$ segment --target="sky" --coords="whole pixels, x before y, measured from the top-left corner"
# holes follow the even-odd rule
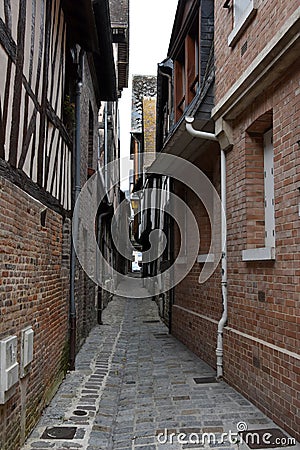
[[[129,88],[123,90],[122,97],[119,102],[120,122],[121,157],[129,155],[131,114],[131,83],[133,75],[157,75],[157,64],[166,58],[177,6],[178,0],[151,0],[150,2],[145,0],[130,0],[130,45],[129,68]],[[121,171],[121,178],[128,174],[129,167],[124,167]],[[121,188],[128,191],[128,180],[121,182]]]

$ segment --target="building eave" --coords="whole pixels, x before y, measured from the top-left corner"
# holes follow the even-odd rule
[[[181,118],[173,127],[164,143],[163,148],[159,150],[164,153],[171,153],[175,155],[184,157],[190,160],[194,157],[193,152],[200,147],[206,148],[207,144],[205,141],[200,141],[192,137],[186,130],[186,126],[185,117],[194,117],[195,119],[193,124],[195,128],[206,132],[213,133],[214,131],[214,122],[211,117],[211,112],[213,105],[214,75],[213,70],[202,89],[187,108]]]
[[[77,0],[75,6],[73,0],[62,0],[62,6],[66,22],[69,27],[73,41],[77,43],[85,50],[90,52],[94,52],[98,51],[98,39],[95,20],[92,5],[90,0]]]
[[[99,47],[99,51],[93,54],[97,78],[99,86],[99,99],[103,101],[112,101],[117,100],[117,96],[116,75],[114,59],[112,43],[112,35],[108,0],[93,0],[93,7],[95,18]]]

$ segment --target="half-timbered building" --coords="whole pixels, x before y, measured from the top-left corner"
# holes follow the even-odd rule
[[[3,0],[0,5],[0,254],[0,445],[4,450],[19,449],[62,379],[69,364],[70,240],[71,221],[74,202],[74,179],[75,165],[80,164],[80,184],[83,185],[89,175],[97,169],[98,149],[98,111],[102,100],[117,100],[115,66],[114,62],[108,1],[79,0],[75,2],[68,0]],[[73,356],[96,321],[97,288],[77,265],[73,285],[73,313],[77,313],[77,328],[72,329]],[[81,151],[80,161],[75,161],[76,145]]]

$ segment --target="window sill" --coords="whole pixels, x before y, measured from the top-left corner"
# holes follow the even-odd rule
[[[275,260],[275,247],[262,247],[264,248],[259,248],[243,250],[242,253],[242,260],[246,262],[249,261],[264,261]]]
[[[238,23],[237,23],[228,37],[228,45],[229,47],[233,47],[241,36],[248,25],[257,12],[257,0],[252,0],[251,4],[249,6],[242,17],[240,19]]]

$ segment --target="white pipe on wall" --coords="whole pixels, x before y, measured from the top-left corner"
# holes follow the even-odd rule
[[[186,130],[194,137],[201,138],[205,140],[209,140],[218,142],[218,139],[214,133],[210,133],[198,130],[195,130],[192,125],[194,118],[192,117],[185,117],[186,125]]]
[[[217,378],[223,378],[223,331],[226,324],[228,315],[227,300],[227,249],[226,244],[227,240],[226,233],[227,235],[226,216],[226,157],[225,152],[221,149],[221,201],[223,209],[223,212],[221,220],[221,233],[222,259],[221,263],[222,277],[221,284],[222,290],[223,312],[221,319],[218,324],[217,343],[216,353],[217,359]]]

